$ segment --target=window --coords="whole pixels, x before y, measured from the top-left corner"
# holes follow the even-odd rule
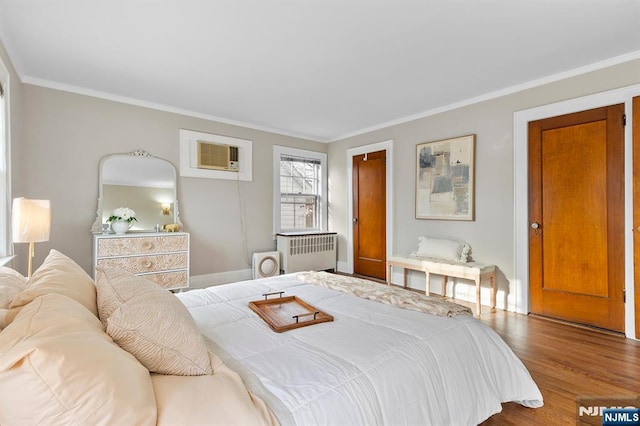
[[[326,176],[326,154],[290,148],[275,146],[274,151],[274,225],[275,233],[296,231],[302,232],[325,231],[327,220],[326,195],[327,191]]]

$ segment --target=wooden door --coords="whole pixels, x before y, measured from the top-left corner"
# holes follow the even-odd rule
[[[537,314],[617,331],[624,331],[624,304],[623,300],[624,278],[624,105],[621,104],[537,121],[529,123],[529,207],[530,211],[529,250],[531,312]]]
[[[636,338],[640,339],[640,97],[634,97],[632,102],[633,126],[632,130],[633,146],[633,199],[634,247],[634,267],[635,297],[635,330]]]
[[[353,230],[354,252],[354,273],[386,280],[386,151],[378,151],[353,157]]]

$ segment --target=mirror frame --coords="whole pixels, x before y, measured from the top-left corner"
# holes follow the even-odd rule
[[[104,156],[100,161],[98,174],[99,188],[97,204],[96,217],[91,229],[91,234],[102,234],[103,200],[103,163],[109,159],[120,157],[137,157],[158,160],[165,162],[170,166],[173,172],[173,192],[174,190],[173,201],[172,211],[173,209],[174,223],[180,224],[180,228],[183,228],[179,214],[177,184],[177,172],[175,166],[169,161],[160,157],[156,157],[143,150],[136,150],[126,153],[117,153]],[[129,233],[135,233],[154,232],[151,230],[141,230],[137,231],[129,231]]]

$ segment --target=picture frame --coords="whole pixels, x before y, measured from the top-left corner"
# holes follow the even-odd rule
[[[448,220],[475,221],[475,134],[471,134],[453,138],[418,144],[416,148],[415,215],[416,219],[427,219]]]

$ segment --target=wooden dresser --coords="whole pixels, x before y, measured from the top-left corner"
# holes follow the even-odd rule
[[[106,234],[94,235],[93,261],[94,275],[96,266],[117,267],[155,282],[164,288],[172,290],[189,287],[189,234],[184,232],[176,232],[174,233],[131,233],[123,235]]]

